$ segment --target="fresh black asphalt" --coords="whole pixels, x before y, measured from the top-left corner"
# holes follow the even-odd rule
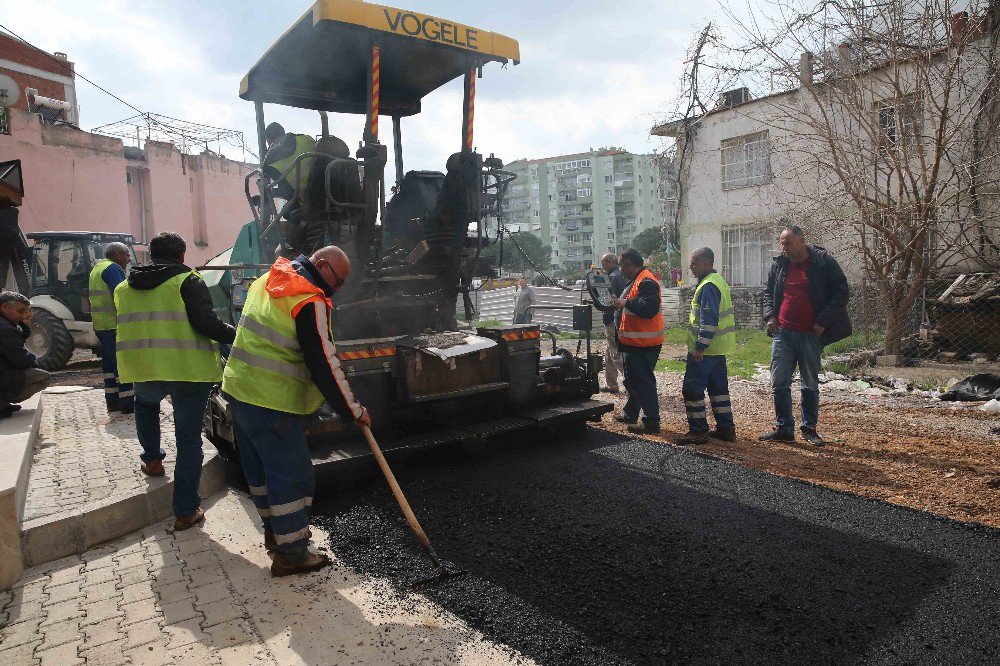
[[[499,444],[471,459],[448,450],[397,464],[399,481],[440,555],[468,571],[467,577],[422,592],[490,637],[543,664],[791,663],[956,664],[1000,664],[1000,530],[967,525],[766,474],[684,450],[593,429],[578,441],[521,440]],[[401,588],[432,571],[408,529],[385,483],[374,477],[370,483],[332,493],[314,508],[315,520],[331,530],[331,549],[353,569],[388,578]]]

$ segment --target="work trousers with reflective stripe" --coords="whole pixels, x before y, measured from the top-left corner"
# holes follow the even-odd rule
[[[204,382],[155,381],[134,383],[136,432],[143,449],[140,459],[144,462],[165,459],[166,453],[161,446],[160,415],[160,403],[167,395],[171,398],[177,454],[174,472],[173,510],[176,517],[185,517],[194,515],[200,505],[201,499],[198,489],[200,484],[203,458],[201,433],[208,399],[213,384]]]
[[[116,331],[112,329],[94,331],[100,343],[106,403],[109,410],[120,409],[126,412],[133,411],[133,385],[128,383],[123,384],[119,381],[116,350]]]
[[[704,356],[700,363],[695,360],[693,355],[689,352],[687,357],[685,373],[682,386],[682,391],[689,428],[691,432],[698,433],[708,432],[709,428],[706,411],[705,398],[706,389],[709,397],[717,428],[721,430],[734,429],[734,423],[729,392],[726,356]]]
[[[304,417],[245,403],[226,394],[234,417],[235,433],[243,470],[253,502],[261,517],[264,529],[272,529],[278,551],[286,561],[299,561],[307,555],[310,510],[315,490],[315,479],[304,430]]]

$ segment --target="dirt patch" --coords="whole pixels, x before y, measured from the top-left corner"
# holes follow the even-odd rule
[[[843,391],[824,391],[821,398],[820,431],[829,443],[820,449],[800,441],[792,444],[758,442],[758,435],[771,429],[773,410],[768,386],[732,379],[730,389],[739,438],[736,442],[711,441],[696,448],[703,453],[773,474],[798,479],[967,522],[1000,527],[1000,415],[978,411],[975,405],[936,402],[910,395],[863,396]],[[681,377],[672,373],[658,373],[663,433],[650,439],[670,443],[687,429],[680,392]],[[605,416],[601,427],[617,432],[625,432],[625,427],[613,421],[610,414]],[[614,397],[618,408],[624,403],[624,396]]]

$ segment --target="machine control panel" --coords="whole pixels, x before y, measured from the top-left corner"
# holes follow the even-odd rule
[[[595,307],[603,311],[609,311],[613,309],[612,302],[616,296],[610,291],[610,284],[607,276],[602,269],[592,269],[587,273],[586,280],[586,288],[590,295]]]

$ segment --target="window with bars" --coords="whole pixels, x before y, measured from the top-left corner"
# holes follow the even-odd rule
[[[765,284],[772,260],[773,235],[769,229],[749,227],[724,227],[722,231],[722,260],[721,273],[729,285],[757,286]]]
[[[723,140],[721,144],[721,181],[723,190],[729,190],[760,185],[770,181],[771,177],[769,131],[765,131]]]

